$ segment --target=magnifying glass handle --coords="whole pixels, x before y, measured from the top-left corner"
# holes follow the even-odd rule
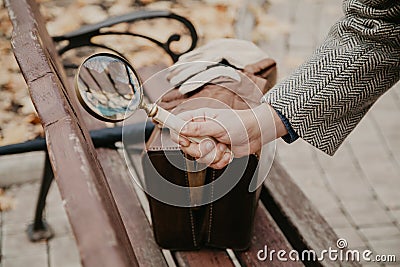
[[[153,119],[157,122],[163,125],[178,134],[179,134],[180,130],[183,128],[186,123],[185,121],[177,116],[158,106],[157,105],[157,109],[154,115],[153,114]],[[216,146],[217,142],[213,137],[208,136],[200,137],[190,137],[182,136],[186,138],[190,141],[198,144],[207,139],[211,140]],[[230,153],[231,151],[227,148],[226,152]]]

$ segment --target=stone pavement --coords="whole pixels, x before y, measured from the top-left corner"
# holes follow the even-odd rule
[[[371,250],[376,254],[394,254],[398,257],[396,266],[400,266],[400,190],[400,121],[400,83],[382,96],[333,157],[328,156],[300,139],[289,146],[280,139],[277,143],[277,155],[284,166],[340,237],[346,239],[350,248]],[[286,76],[311,53],[316,45],[321,42],[332,24],[342,16],[341,0],[297,0],[291,1],[273,0],[269,10],[270,27],[280,23],[282,31],[271,31],[273,35],[260,45],[277,59],[281,78]],[[370,263],[365,266],[381,266],[374,263]]]
[[[30,243],[25,232],[27,224],[32,221],[33,216],[36,204],[37,194],[39,192],[40,182],[34,182],[12,187],[7,191],[7,195],[13,196],[16,202],[13,209],[2,213],[1,222],[2,229],[1,234],[1,249],[2,259],[0,265],[2,267],[23,267],[27,266],[34,267],[77,267],[81,266],[79,256],[73,235],[65,212],[63,208],[61,198],[57,188],[54,183],[50,190],[47,201],[46,216],[47,220],[52,227],[55,234],[54,238],[46,242]]]
[[[398,263],[389,266],[400,266],[400,121],[398,120],[400,112],[400,84],[395,87],[380,99],[342,146],[334,157],[329,157],[301,140],[289,145],[281,141],[277,142],[279,158],[281,162],[341,238],[346,239],[351,249],[371,249],[375,254],[396,254]],[[2,259],[0,267],[28,266],[35,267],[75,267],[80,266],[78,253],[57,188],[53,186],[48,200],[47,219],[54,229],[56,236],[48,242],[33,244],[27,241],[24,231],[33,214],[39,183],[35,182],[12,187],[6,193],[14,195],[17,202],[13,210],[1,214],[1,249]],[[249,36],[256,41],[277,60],[281,78],[285,76],[311,54],[315,46],[323,39],[332,23],[342,15],[340,0],[270,0],[269,16],[256,27],[263,27],[266,36]],[[376,263],[365,263],[366,267],[381,266]],[[249,21],[245,15],[243,21]]]

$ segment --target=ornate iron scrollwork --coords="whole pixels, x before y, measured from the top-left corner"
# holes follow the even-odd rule
[[[120,16],[111,18],[99,23],[85,26],[80,29],[64,35],[53,37],[54,42],[67,41],[67,44],[60,48],[58,52],[61,55],[70,50],[80,47],[87,46],[98,47],[108,49],[122,56],[122,54],[114,49],[104,45],[95,43],[91,40],[96,36],[113,35],[126,35],[136,37],[143,38],[152,42],[163,49],[168,54],[174,63],[178,60],[179,56],[195,48],[198,38],[196,31],[192,23],[188,19],[168,11],[137,11],[135,12]],[[181,34],[177,33],[172,34],[165,42],[156,39],[152,37],[136,33],[111,30],[109,31],[104,31],[104,29],[120,23],[131,23],[144,20],[158,19],[159,18],[164,18],[176,20],[182,24],[187,29],[191,39],[191,43],[189,48],[182,52],[174,52],[171,47],[172,43],[181,40]]]

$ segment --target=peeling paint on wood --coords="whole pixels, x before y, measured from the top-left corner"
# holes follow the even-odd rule
[[[13,0],[6,1],[14,27],[13,40],[13,48],[20,67],[29,86],[29,90],[45,129],[50,157],[56,177],[72,227],[76,237],[84,266],[136,266],[137,262],[124,227],[110,191],[106,183],[103,171],[99,168],[100,164],[95,157],[93,145],[87,142],[89,134],[76,115],[71,99],[67,99],[69,88],[65,88],[65,83],[58,79],[64,75],[55,72],[57,68],[52,65],[61,66],[60,61],[52,51],[55,51],[54,45],[48,35],[38,12],[38,8],[33,0]]]

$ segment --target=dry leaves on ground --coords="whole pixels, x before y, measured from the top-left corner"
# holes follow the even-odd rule
[[[7,211],[13,209],[15,204],[14,199],[13,197],[7,195],[4,190],[0,188],[0,212]]]
[[[40,0],[41,11],[45,18],[50,35],[59,35],[77,29],[83,25],[98,22],[106,18],[145,8],[153,10],[170,10],[191,20],[198,32],[200,45],[212,39],[226,37],[235,37],[234,26],[239,11],[246,1],[242,0],[185,0],[165,1],[143,0],[66,0],[60,1]],[[0,0],[0,66],[7,66],[0,69],[0,145],[4,145],[28,140],[42,134],[42,130],[29,97],[28,91],[13,55],[10,47],[11,25],[5,8]],[[126,55],[135,68],[164,61],[167,65],[172,63],[161,49],[155,49],[154,45],[142,39],[129,37],[112,36],[99,38],[95,41],[103,42]],[[127,27],[131,30],[140,33],[150,34],[164,41],[178,28],[172,21],[161,20],[156,21],[135,23],[133,26],[119,25],[112,30],[124,29]],[[181,42],[176,42],[173,47],[174,51],[184,51],[188,46],[188,38],[183,38]],[[264,13],[262,9],[252,8],[257,21],[261,21]],[[72,54],[66,54],[78,62],[72,61],[79,64],[84,55],[79,52]]]

